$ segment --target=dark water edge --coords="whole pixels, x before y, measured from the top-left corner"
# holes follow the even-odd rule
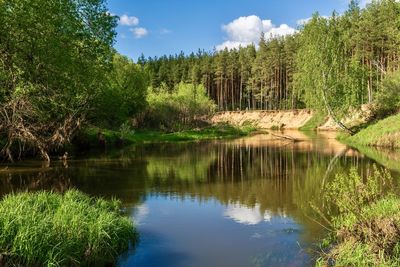
[[[153,144],[130,147],[124,150],[99,152],[73,158],[66,167],[60,162],[55,162],[48,166],[36,161],[26,161],[11,165],[0,164],[0,196],[12,192],[42,190],[64,191],[69,188],[76,188],[93,196],[116,197],[122,200],[126,214],[135,219],[140,235],[140,241],[137,247],[121,256],[118,261],[119,266],[311,266],[318,249],[316,243],[325,233],[324,227],[315,222],[315,214],[309,206],[310,202],[322,205],[324,186],[339,173],[344,173],[354,166],[365,177],[372,169],[372,165],[377,163],[358,151],[339,143],[330,135],[308,135],[298,132],[290,132],[294,136],[303,141],[295,143],[265,135],[259,135],[236,140],[187,143]]]

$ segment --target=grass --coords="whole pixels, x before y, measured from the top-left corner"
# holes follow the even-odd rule
[[[336,215],[332,216],[329,226],[332,230],[328,238],[323,242],[325,246],[326,251],[317,262],[317,266],[400,266],[400,200],[392,183],[392,179],[388,172],[378,170],[376,167],[372,175],[363,179],[354,168],[348,175],[337,175],[335,179],[328,184],[324,201],[331,204],[329,211],[324,213],[332,215],[334,210]]]
[[[117,200],[108,201],[98,198],[91,198],[75,190],[70,190],[63,194],[45,192],[12,194],[4,197],[0,203],[0,265],[19,266],[73,266],[92,265],[101,266],[113,262],[119,254],[128,248],[130,243],[135,241],[136,235],[133,224],[130,219],[120,215],[120,204]]]
[[[352,144],[364,146],[386,147],[391,148],[400,148],[400,113],[389,117],[385,119],[381,120],[374,124],[369,126],[366,128],[359,131],[359,132],[352,136],[340,135],[339,140],[344,142],[347,144],[352,145]]]
[[[299,130],[304,131],[311,131],[316,129],[323,124],[326,120],[326,115],[321,112],[316,112],[310,120],[306,122],[306,124],[299,128]]]
[[[256,128],[249,126],[239,128],[224,124],[222,125],[217,125],[199,129],[195,129],[172,133],[168,133],[157,131],[142,130],[129,133],[130,134],[125,134],[124,143],[132,144],[135,143],[147,143],[170,142],[195,141],[205,140],[224,139],[234,138],[248,135],[256,130]],[[78,138],[78,143],[82,143],[95,148],[98,144],[97,135],[99,131],[104,135],[107,144],[117,144],[121,136],[119,132],[105,129],[93,128],[88,128],[83,131]]]

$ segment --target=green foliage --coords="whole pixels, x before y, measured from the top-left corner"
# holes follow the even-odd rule
[[[120,253],[128,248],[129,243],[135,241],[136,235],[133,225],[129,218],[122,217],[119,212],[120,204],[117,200],[110,201],[89,197],[75,190],[71,190],[63,194],[51,193],[46,192],[13,194],[5,196],[0,203],[0,254],[4,263],[11,265],[42,266],[79,266],[92,264],[101,265],[113,262]]]
[[[132,131],[129,127],[124,130],[123,127],[118,131],[96,128],[87,128],[81,131],[76,139],[75,144],[79,147],[91,147],[95,148],[99,146],[98,137],[98,133],[101,132],[104,136],[107,146],[115,146],[121,139],[126,143],[147,143],[168,142],[191,141],[209,140],[225,138],[234,138],[248,135],[257,129],[251,126],[246,126],[239,128],[228,125],[216,125],[214,126],[207,127],[200,129],[196,129],[180,131],[181,132],[168,133],[157,131],[140,130],[136,131]]]
[[[98,95],[96,99],[96,107],[93,113],[93,119],[96,124],[100,126],[104,126],[114,128],[118,127],[128,120],[133,118],[145,109],[146,105],[146,99],[148,83],[147,73],[138,65],[134,64],[133,61],[123,56],[116,54],[113,60],[113,68],[108,76],[109,82],[109,86],[105,87]]]
[[[39,151],[44,158],[49,159],[47,152],[53,149],[57,149],[68,141],[80,124],[91,107],[92,100],[97,93],[107,86],[107,75],[111,66],[116,23],[116,18],[108,14],[104,0],[91,1],[87,0],[65,1],[51,0],[47,1],[39,0],[17,0],[13,1],[0,1],[0,138],[7,137],[7,143],[2,151],[12,160],[13,143],[20,143],[19,147]]]
[[[204,116],[212,114],[215,109],[215,104],[207,96],[204,87],[200,85],[197,86],[190,84],[179,83],[171,92],[164,86],[157,88],[150,88],[147,100],[148,102],[148,109],[145,120],[147,126],[158,129],[173,130],[180,130],[185,127],[192,125],[200,116]]]
[[[335,212],[339,212],[340,215],[344,214],[343,218],[339,216],[339,224],[342,224],[348,220],[356,218],[361,209],[365,206],[375,202],[384,197],[387,192],[386,189],[392,185],[391,182],[392,179],[390,175],[387,171],[379,171],[375,166],[374,169],[365,181],[358,173],[357,169],[353,169],[347,174],[342,174],[336,175],[335,179],[327,185],[327,189],[325,195],[326,202],[331,203]]]
[[[392,178],[388,172],[384,170],[380,171],[375,166],[373,172],[368,176],[365,179],[359,175],[356,169],[352,169],[348,175],[337,175],[335,179],[327,185],[326,192],[324,199],[326,203],[330,203],[332,208],[335,212],[332,221],[333,233],[326,242],[334,246],[317,262],[317,266],[325,266],[333,263],[336,266],[398,266],[400,255],[400,208],[400,200],[395,194],[396,190],[393,186],[392,182]]]
[[[399,69],[400,63],[399,19],[400,15],[400,2],[393,0],[381,0],[372,2],[361,10],[357,1],[351,1],[348,10],[342,14],[334,13],[328,18],[315,14],[311,20],[300,27],[299,31],[291,36],[271,38],[261,36],[258,50],[252,45],[231,50],[225,49],[209,53],[202,51],[186,56],[182,54],[157,58],[142,59],[142,63],[149,72],[153,88],[160,87],[163,82],[170,91],[180,82],[190,82],[194,84],[203,84],[210,98],[214,100],[220,110],[270,109],[310,108],[337,116],[339,120],[350,110],[380,98],[381,83],[386,75]]]
[[[371,125],[352,136],[342,137],[344,141],[350,144],[381,147],[396,148],[400,148],[400,113],[389,117],[385,119],[381,120],[376,123]]]
[[[376,97],[374,101],[374,106],[373,110],[375,117],[382,118],[392,114],[400,110],[400,72],[396,72],[390,74],[384,79],[379,91],[377,92]]]
[[[305,123],[300,129],[302,131],[311,131],[316,129],[323,124],[326,120],[327,116],[325,113],[321,112],[316,112],[310,120]]]

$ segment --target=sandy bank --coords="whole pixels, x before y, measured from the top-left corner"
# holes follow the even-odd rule
[[[306,122],[312,118],[313,114],[312,110],[305,109],[300,110],[276,111],[229,111],[216,113],[211,119],[211,123],[227,123],[236,126],[241,126],[249,124],[261,129],[269,129],[277,127],[288,129],[297,129],[303,126]]]

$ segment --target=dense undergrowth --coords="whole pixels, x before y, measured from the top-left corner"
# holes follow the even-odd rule
[[[365,177],[361,177],[356,170],[352,169],[348,175],[337,175],[335,179],[327,185],[324,201],[330,204],[323,216],[332,230],[328,238],[323,241],[325,251],[317,262],[317,266],[399,266],[400,262],[400,200],[392,183],[392,178],[388,172],[375,168]]]
[[[75,190],[71,190],[63,194],[45,192],[12,194],[4,197],[0,203],[0,266],[80,266],[91,265],[102,266],[113,262],[119,254],[128,248],[130,244],[135,242],[136,234],[135,229],[131,220],[120,215],[120,203],[115,200],[110,201],[89,197]]]

